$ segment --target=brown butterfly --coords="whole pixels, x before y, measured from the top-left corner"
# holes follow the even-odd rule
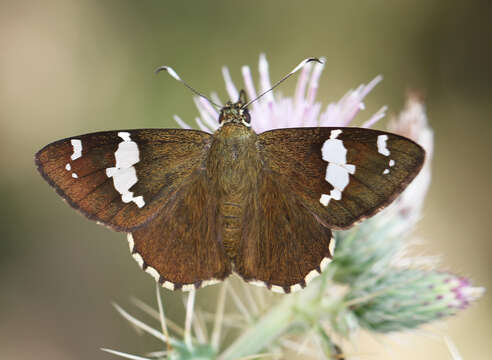
[[[237,103],[228,102],[220,111],[218,130],[213,134],[195,130],[175,129],[147,129],[98,132],[60,140],[46,146],[36,154],[35,161],[41,174],[69,204],[89,218],[118,231],[127,232],[131,252],[141,267],[166,288],[188,290],[223,280],[234,271],[247,282],[267,286],[270,290],[287,293],[301,289],[325,268],[332,258],[332,230],[347,229],[357,222],[373,215],[393,201],[419,172],[425,157],[424,150],[411,140],[391,133],[361,128],[327,127],[277,129],[256,134],[252,128],[245,94],[243,90]],[[307,59],[273,87],[286,79],[306,63],[317,59]],[[171,68],[161,67],[177,79],[182,81]]]

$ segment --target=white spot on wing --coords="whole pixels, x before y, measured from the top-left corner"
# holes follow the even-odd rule
[[[348,185],[349,181],[348,171],[345,168],[334,163],[330,163],[327,168],[326,175],[325,179],[332,185],[337,189],[344,189]]]
[[[267,287],[267,285],[264,281],[256,280],[252,280],[248,281],[249,284],[261,287]]]
[[[135,246],[133,237],[131,233],[127,233],[127,238],[130,250],[134,259],[135,259],[141,268],[143,268],[144,261],[141,255],[137,253],[133,253],[134,247]],[[160,283],[160,274],[156,269],[151,266],[147,265],[144,271],[152,276],[155,280],[155,281]],[[202,287],[219,283],[221,280],[216,279],[212,278],[212,279],[202,281],[199,287]],[[161,286],[171,290],[175,290],[175,284],[166,280],[161,283]],[[187,291],[191,290],[195,288],[195,284],[185,284],[180,290]]]
[[[340,129],[335,129],[337,130],[332,130],[330,134],[330,139],[336,139],[342,132],[342,130]]]
[[[199,286],[203,287],[211,285],[217,284],[221,282],[222,282],[222,280],[214,279],[209,279],[211,280],[206,280],[202,281],[201,285]]]
[[[389,162],[389,167],[393,167],[395,165],[395,161],[392,159],[390,159]],[[384,175],[386,175],[390,173],[390,169],[388,168],[386,168],[383,172]]]
[[[162,284],[162,286],[170,290],[173,290],[173,292],[175,288],[174,284],[168,281],[164,281]]]
[[[306,284],[306,285],[310,283],[313,279],[317,277],[320,274],[316,271],[318,270],[312,270],[305,276],[304,280]]]
[[[283,288],[283,287],[276,285],[272,285],[270,289],[272,291],[278,293],[285,293],[284,289]]]
[[[159,281],[160,277],[159,272],[158,274],[157,270],[150,266],[149,266],[145,269],[145,273],[146,272],[152,276],[155,280],[157,282]]]
[[[296,285],[292,285],[290,288],[290,292],[294,292],[298,291],[302,289],[302,286],[299,284],[294,284]]]
[[[331,131],[329,139],[325,141],[322,147],[322,158],[329,163],[326,170],[325,180],[335,188],[328,194],[322,194],[320,198],[320,203],[327,207],[331,199],[340,200],[342,197],[343,190],[348,186],[350,178],[349,179],[349,174],[354,174],[356,170],[356,166],[352,164],[347,164],[347,150],[343,144],[343,141],[337,138],[342,132],[342,129],[336,129]]]
[[[290,292],[295,292],[301,290],[305,286],[306,286],[314,279],[320,275],[317,269],[313,269],[304,277],[303,286],[299,283],[290,286]],[[248,283],[257,286],[265,287],[269,287],[271,291],[285,293],[285,289],[283,287],[276,285],[269,285],[265,282],[260,280],[249,280]],[[323,272],[328,266],[333,259],[326,257],[321,260],[319,265],[319,269]],[[335,241],[333,235],[330,240],[331,242]]]
[[[138,264],[140,268],[142,268],[144,263],[144,261],[140,254],[139,253],[136,253],[132,254],[133,257]]]
[[[328,205],[331,198],[330,196],[326,194],[322,194],[320,198],[320,203],[325,206],[327,206]]]
[[[77,139],[71,139],[71,143],[73,147],[73,154],[71,155],[71,159],[72,161],[77,159],[81,157],[82,155],[82,145],[81,140]]]
[[[335,237],[332,236],[329,246],[329,250],[332,256],[333,256],[335,251],[336,243]]]
[[[80,139],[71,139],[71,143],[73,148],[73,152],[70,158],[73,161],[81,157],[82,155],[82,143]],[[65,167],[66,171],[71,171],[71,164],[67,163]],[[72,178],[78,178],[78,176],[75,172],[71,174]]]
[[[195,289],[195,288],[194,284],[183,284],[181,288],[182,291],[191,291]]]
[[[389,156],[390,154],[390,152],[388,148],[387,147],[387,142],[388,136],[386,135],[379,135],[377,139],[377,142],[378,152],[385,156]]]
[[[323,272],[328,266],[331,262],[332,260],[330,258],[326,257],[321,261],[320,266],[321,272]]]
[[[389,156],[390,152],[387,146],[388,135],[379,135],[377,140],[378,152],[385,156]],[[395,161],[391,158],[388,163],[389,167],[393,167],[395,165]],[[390,173],[390,171],[387,167],[383,172],[384,176]]]
[[[131,233],[127,233],[127,239],[129,246],[131,252],[133,252],[134,246],[134,242],[133,237]]]
[[[140,162],[138,145],[130,139],[130,133],[126,132],[119,132],[117,135],[124,140],[118,145],[118,148],[115,153],[116,162],[115,167],[107,168],[105,173],[109,177],[113,177],[113,183],[115,188],[122,196],[122,200],[125,204],[133,201],[139,208],[144,207],[145,203],[143,196],[134,197],[134,193],[128,190],[138,182],[136,171],[134,165]]]

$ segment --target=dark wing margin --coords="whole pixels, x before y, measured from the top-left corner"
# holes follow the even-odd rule
[[[240,275],[245,281],[258,285],[266,286],[273,291],[287,293],[299,290],[305,287],[307,283],[321,273],[331,261],[331,247],[334,243],[330,229],[319,223],[315,217],[307,211],[301,201],[292,194],[289,187],[271,171],[265,170],[258,178],[258,192],[249,194],[248,205],[245,209],[242,237],[234,262],[234,271]]]
[[[357,222],[373,215],[389,204],[400,194],[419,172],[424,162],[425,152],[422,147],[411,140],[401,136],[381,131],[359,128],[345,128],[302,128],[271,130],[259,135],[261,151],[266,168],[271,171],[279,182],[287,184],[288,191],[302,203],[304,207],[326,226],[333,229],[345,229]]]
[[[184,180],[191,176],[194,171],[203,166],[211,139],[211,135],[202,131],[175,129],[141,129],[92,133],[60,140],[46,146],[35,155],[35,160],[38,170],[47,182],[73,207],[90,219],[101,223],[117,231],[131,232],[144,225],[155,217],[161,208],[176,194]]]
[[[189,290],[216,283],[225,279],[231,273],[231,267],[223,246],[218,240],[217,217],[217,198],[208,186],[208,180],[204,172],[198,172],[184,184],[166,207],[161,210],[155,219],[128,236],[130,249],[135,259],[143,269],[150,274],[163,286],[172,290]]]

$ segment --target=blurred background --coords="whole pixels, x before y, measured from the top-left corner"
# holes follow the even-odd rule
[[[238,2],[226,1],[44,0],[0,1],[0,220],[2,238],[0,242],[0,358],[20,360],[49,359],[113,359],[98,349],[103,346],[141,354],[159,347],[149,336],[139,336],[111,307],[113,301],[128,307],[133,296],[154,304],[154,280],[140,270],[130,255],[124,234],[114,233],[83,218],[62,201],[37,173],[32,159],[35,152],[49,142],[69,136],[102,130],[147,127],[176,127],[171,117],[174,113],[191,123],[197,114],[190,92],[167,76],[155,77],[152,71],[161,64],[172,65],[181,76],[203,92],[217,91],[222,99],[227,99],[220,68],[227,64],[237,85],[241,84],[240,65],[251,65],[256,79],[259,53],[265,52],[269,61],[272,80],[281,77],[306,56],[327,56],[327,65],[320,82],[318,99],[325,104],[339,99],[346,91],[382,73],[384,80],[366,99],[367,109],[357,116],[358,125],[386,103],[390,115],[401,111],[407,90],[417,90],[423,93],[436,140],[432,184],[418,233],[426,242],[419,249],[421,254],[442,256],[441,268],[473,278],[474,283],[492,289],[492,242],[487,226],[492,209],[490,192],[492,123],[491,119],[492,9],[491,1],[418,0],[410,1],[257,1]],[[396,341],[362,336],[356,349],[350,350],[363,359],[450,359],[449,354],[439,334],[448,333],[465,359],[488,359],[492,329],[492,302],[487,294],[479,302],[456,317],[411,335],[399,335]],[[182,294],[163,291],[169,317],[182,322]],[[217,296],[213,287],[199,291],[198,302]],[[282,85],[283,94],[292,93],[296,82],[292,80]]]

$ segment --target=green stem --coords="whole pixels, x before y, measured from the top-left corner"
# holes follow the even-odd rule
[[[320,316],[321,304],[326,282],[333,274],[333,268],[328,268],[325,272],[306,288],[294,294],[287,295],[268,312],[264,315],[232,344],[219,356],[219,360],[232,360],[251,355],[257,354],[262,351],[270,344],[277,339],[288,330],[291,325],[298,319],[316,319]],[[325,309],[330,307],[326,305]]]
[[[295,307],[296,297],[292,296],[288,296],[266,314],[254,325],[243,334],[220,355],[219,360],[232,360],[251,355],[257,354],[287,330],[291,324],[295,315],[294,311]]]

